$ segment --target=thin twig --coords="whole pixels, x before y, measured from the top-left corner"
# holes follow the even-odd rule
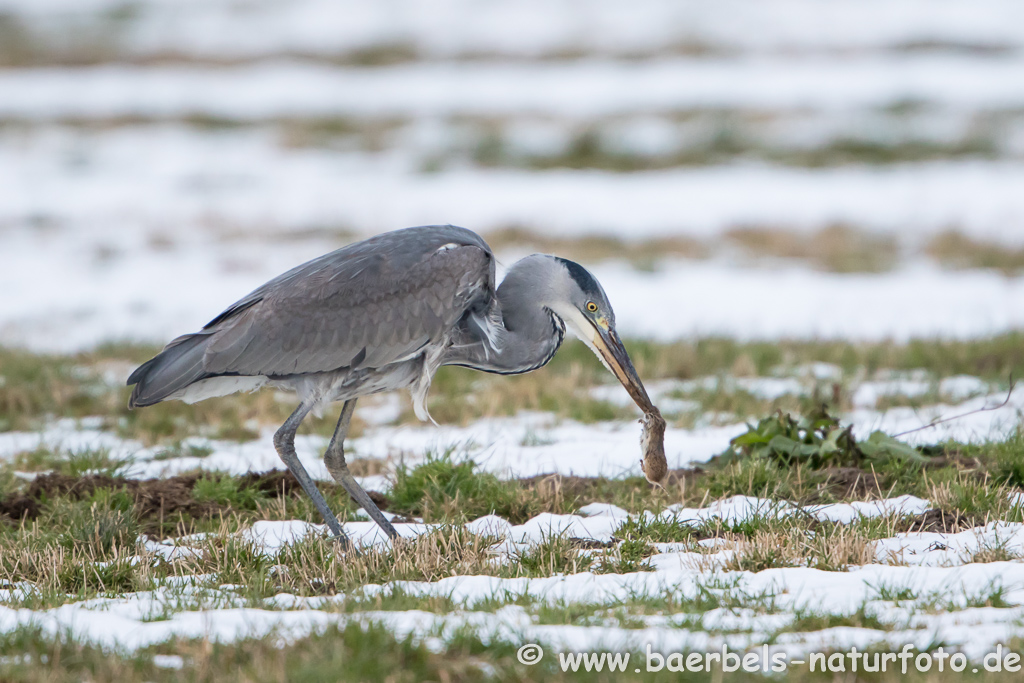
[[[1009,377],[1009,389],[1005,400],[1000,404],[993,406],[987,406],[961,414],[940,419],[937,419],[925,425],[893,435],[894,438],[903,436],[912,433],[934,427],[940,424],[970,416],[979,413],[1001,409],[1008,404],[1015,386],[1015,381],[1011,373]]]

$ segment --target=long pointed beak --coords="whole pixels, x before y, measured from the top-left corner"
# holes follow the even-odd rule
[[[655,484],[662,485],[669,473],[668,464],[664,448],[664,440],[666,424],[659,410],[653,404],[620,339],[614,329],[603,319],[596,322],[589,321],[594,332],[590,339],[591,348],[595,350],[607,368],[617,377],[631,397],[644,413],[641,440],[643,455],[641,462],[641,468],[648,481]]]
[[[595,325],[596,334],[593,339],[594,347],[601,356],[609,370],[617,377],[631,397],[641,409],[645,413],[656,410],[621,341],[614,329],[605,329],[601,326]]]

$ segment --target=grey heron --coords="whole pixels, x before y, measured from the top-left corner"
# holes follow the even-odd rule
[[[567,259],[537,253],[513,263],[499,286],[496,282],[495,258],[489,245],[475,232],[455,226],[428,226],[388,232],[342,248],[298,266],[264,284],[220,313],[199,331],[178,337],[131,374],[127,383],[134,386],[128,407],[150,406],[172,398],[190,402],[266,386],[296,392],[300,404],[274,435],[275,450],[312,500],[334,536],[348,545],[343,529],[297,456],[293,445],[298,426],[311,411],[331,402],[344,401],[338,422],[323,458],[330,474],[392,539],[399,534],[349,472],[344,455],[344,443],[358,397],[408,387],[419,419],[428,420],[426,397],[434,374],[442,365],[457,365],[497,374],[520,374],[547,365],[562,342],[567,328],[586,343],[644,411],[655,410],[615,328],[615,316],[602,286],[584,267]],[[644,473],[655,482],[664,478],[664,466]]]

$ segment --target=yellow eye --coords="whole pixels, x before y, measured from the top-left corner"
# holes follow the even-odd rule
[[[591,301],[586,304],[586,307],[589,312],[595,312],[599,309],[598,308],[597,304]]]

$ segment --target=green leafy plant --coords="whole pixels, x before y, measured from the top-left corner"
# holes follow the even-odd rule
[[[765,459],[774,461],[781,465],[802,463],[814,468],[860,465],[865,460],[879,462],[895,459],[923,464],[929,461],[920,451],[880,431],[873,432],[866,440],[857,441],[852,432],[852,425],[844,425],[823,406],[806,415],[797,417],[781,411],[762,419],[755,425],[748,425],[748,430],[732,440],[722,459],[728,463],[742,458]]]

